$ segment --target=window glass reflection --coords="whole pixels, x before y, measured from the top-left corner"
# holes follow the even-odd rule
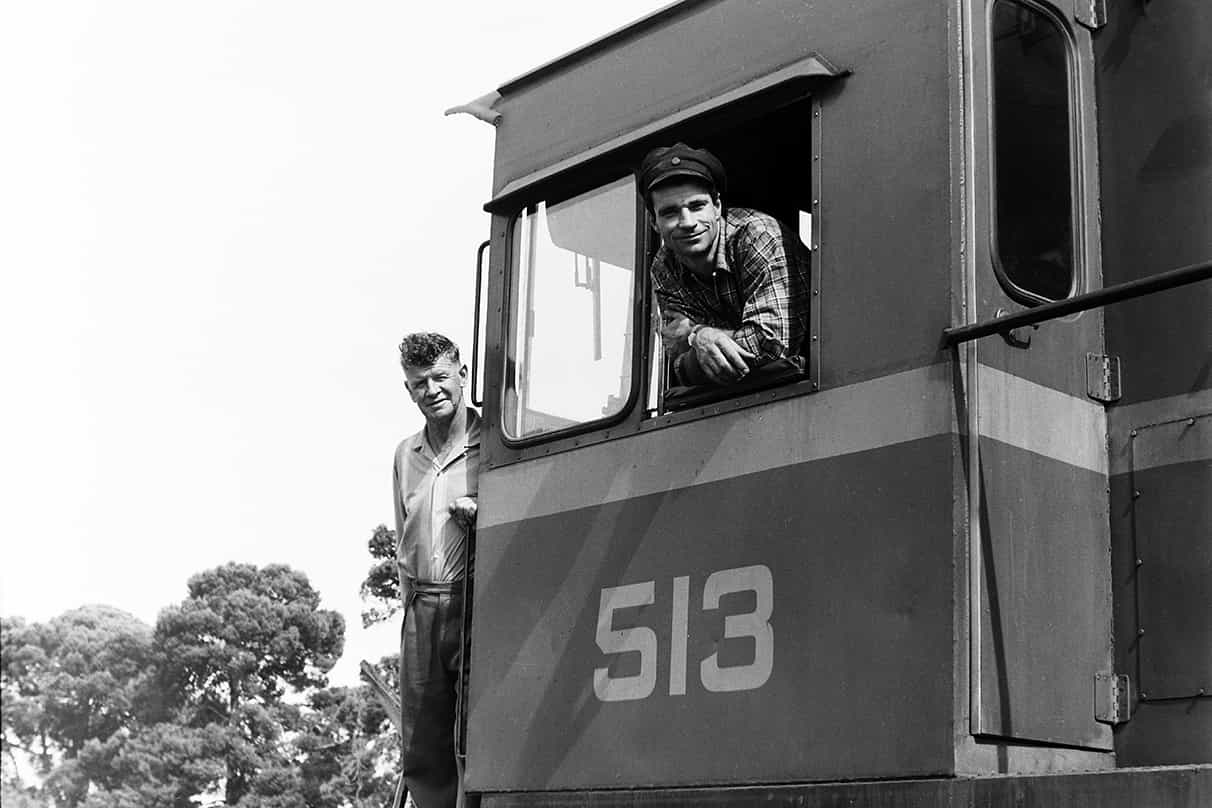
[[[631,176],[557,204],[540,203],[523,211],[515,221],[513,237],[511,308],[503,418],[506,434],[517,440],[617,415],[623,409],[631,392],[636,218],[636,194]]]

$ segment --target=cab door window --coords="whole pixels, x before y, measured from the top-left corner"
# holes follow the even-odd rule
[[[632,355],[636,277],[635,272],[637,200],[633,179],[629,176],[561,202],[529,205],[513,221],[510,302],[506,378],[502,412],[505,435],[516,442],[622,415],[632,394]]]
[[[1055,19],[1033,4],[1011,0],[994,0],[991,13],[994,174],[994,267],[1004,288],[1011,297],[1026,304],[1062,299],[1072,294],[1075,284],[1070,46],[1067,35]]]

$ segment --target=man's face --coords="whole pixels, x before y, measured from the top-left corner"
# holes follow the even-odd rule
[[[428,421],[442,421],[452,417],[460,404],[467,375],[466,366],[459,366],[450,357],[442,356],[432,366],[426,367],[405,366],[406,387],[411,397]]]
[[[687,178],[674,180],[660,185],[651,191],[653,226],[665,247],[681,259],[691,263],[703,260],[709,254],[720,227],[721,205],[706,183]]]

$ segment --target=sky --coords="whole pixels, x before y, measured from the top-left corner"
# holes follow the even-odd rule
[[[423,422],[404,392],[396,345],[408,330],[442,330],[470,351],[475,250],[488,234],[494,130],[480,120],[441,112],[667,4],[665,0],[470,2],[223,0],[201,3],[130,0],[41,3],[0,0],[0,596],[0,614],[42,621],[89,602],[110,604],[153,624],[160,609],[183,600],[190,575],[231,561],[287,564],[306,573],[327,607],[346,616],[346,651],[331,679],[351,684],[360,659],[376,659],[395,650],[397,622],[362,631],[358,588],[371,562],[365,545],[376,525],[391,522],[390,463],[395,444]]]

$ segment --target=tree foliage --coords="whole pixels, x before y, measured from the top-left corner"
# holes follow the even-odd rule
[[[163,610],[156,627],[155,638],[165,672],[191,696],[226,705],[229,711],[247,698],[268,703],[279,700],[288,686],[298,690],[326,685],[326,676],[343,649],[344,621],[338,612],[319,609],[319,595],[310,585],[305,575],[284,565],[270,565],[260,570],[251,565],[233,563],[194,575],[188,583],[189,597],[179,605]]]
[[[0,621],[0,693],[3,697],[4,806],[19,808],[194,808],[199,805],[239,808],[377,808],[389,802],[398,778],[399,740],[385,708],[370,686],[328,687],[327,676],[343,647],[344,623],[340,615],[320,607],[320,597],[303,574],[282,565],[229,564],[197,574],[189,580],[187,598],[162,612],[153,630],[125,612],[104,606],[81,607],[45,623],[28,623],[17,616]],[[371,541],[371,557],[391,571],[362,591],[387,601],[399,598],[394,569],[394,535],[382,526]],[[375,666],[380,680],[397,688],[398,656],[389,656]],[[24,785],[16,775],[18,755],[36,766],[39,785]]]
[[[47,734],[44,716],[44,681],[51,664],[42,645],[42,627],[29,625],[20,617],[2,617],[0,621],[0,727],[0,753],[15,766],[15,751],[23,752],[34,762],[38,770],[44,773],[49,772],[52,759],[51,741]]]
[[[373,562],[361,586],[361,596],[364,602],[370,600],[373,604],[363,611],[361,616],[364,628],[389,619],[401,610],[399,581],[396,560],[396,533],[380,523],[373,531],[368,543],[368,550]]]
[[[45,775],[58,803],[69,806],[80,805],[90,784],[75,761],[89,742],[104,739],[136,721],[136,706],[145,701],[151,655],[151,628],[131,615],[108,606],[90,605],[69,611],[45,624],[27,625],[19,619],[5,620],[3,642],[3,733],[6,750],[14,748],[33,755],[38,769]],[[49,778],[56,756],[64,761]]]
[[[182,697],[181,705],[191,726],[224,725],[225,798],[233,806],[252,791],[258,772],[275,768],[283,726],[291,726],[294,709],[281,703],[287,688],[297,691],[323,687],[343,647],[344,621],[340,614],[320,608],[320,597],[303,574],[281,564],[259,569],[251,565],[233,563],[194,575],[188,582],[189,595],[180,605],[163,610],[155,628],[155,643],[160,661],[162,682]]]
[[[88,743],[78,759],[78,766],[96,787],[85,804],[85,808],[196,808],[195,795],[217,791],[225,773],[224,754],[227,745],[224,726],[191,727],[178,722],[162,722],[139,728],[138,732],[119,732],[104,741]]]

